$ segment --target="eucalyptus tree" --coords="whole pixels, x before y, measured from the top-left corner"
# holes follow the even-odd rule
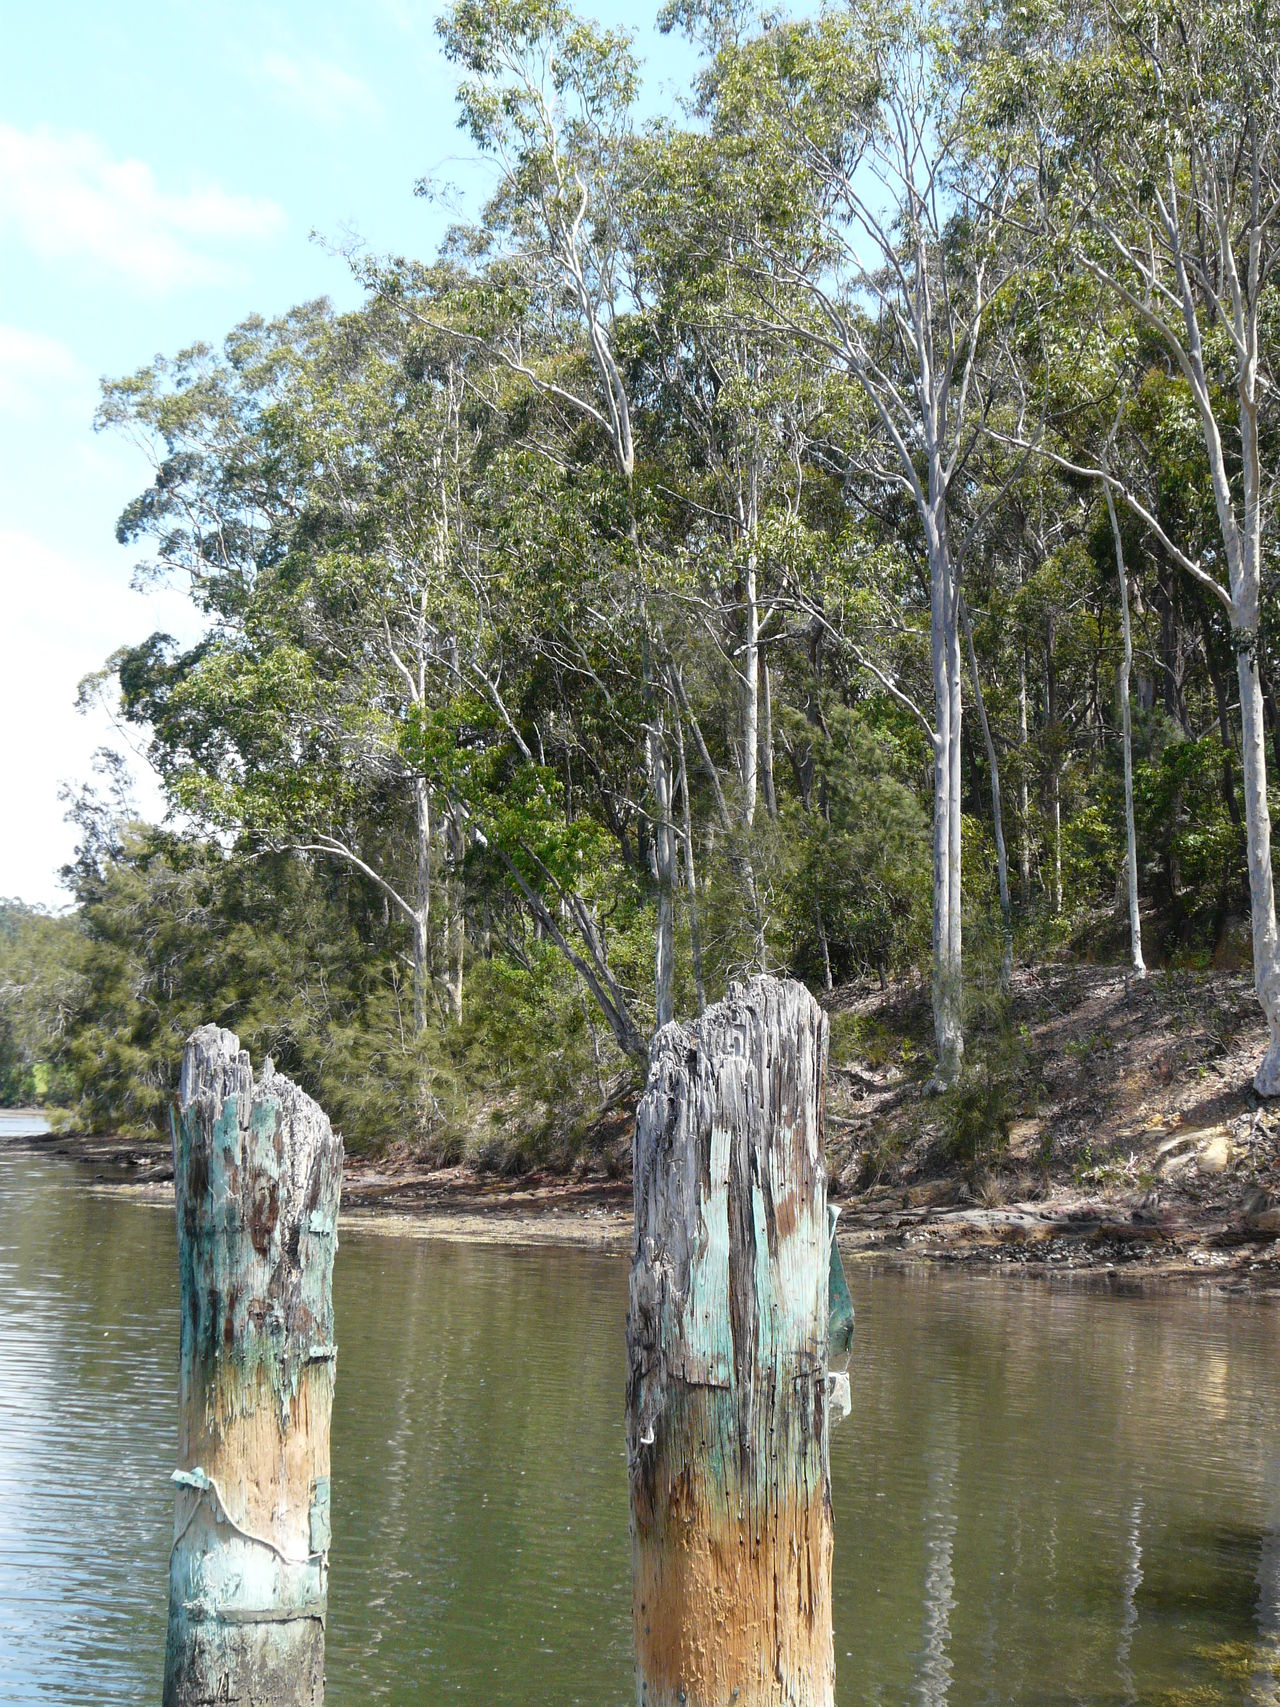
[[[924,0],[884,8],[835,10],[815,20],[769,28],[753,42],[725,52],[718,101],[739,104],[752,125],[779,133],[792,150],[798,182],[812,211],[823,265],[803,268],[762,244],[760,268],[777,274],[819,312],[821,330],[793,315],[778,317],[798,337],[817,344],[864,394],[875,432],[849,446],[850,471],[870,487],[903,493],[913,508],[929,582],[932,716],[864,651],[863,660],[919,720],[933,757],[934,829],[933,999],[939,1082],[954,1079],[963,1058],[961,886],[962,756],[962,577],[966,553],[981,530],[982,513],[965,516],[960,502],[980,440],[986,397],[979,365],[990,304],[1015,265],[1000,222],[1011,182],[1005,157],[971,147],[967,104],[975,72],[967,38],[954,33],[948,13]]]
[[[605,514],[601,525],[621,542],[620,568],[636,611],[644,703],[643,747],[657,904],[654,983],[656,1025],[665,1026],[674,1013],[676,839],[661,617],[651,606],[656,564],[642,522],[633,395],[627,355],[627,318],[637,307],[620,192],[631,142],[638,73],[629,35],[585,22],[560,0],[459,0],[438,22],[447,53],[464,73],[457,92],[462,124],[497,165],[500,179],[473,240],[488,256],[501,256],[524,306],[491,345],[500,360],[592,434],[611,467],[620,495],[616,520]]]
[[[121,518],[121,538],[153,543],[149,570],[185,573],[210,629],[194,649],[177,657],[159,638],[117,661],[128,711],[152,724],[154,755],[175,803],[226,829],[248,830],[260,844],[322,854],[348,864],[376,887],[411,930],[415,1029],[427,1027],[433,992],[431,897],[440,839],[432,818],[432,782],[403,737],[460,692],[459,638],[475,600],[468,574],[463,471],[468,449],[462,411],[464,346],[407,351],[396,319],[376,305],[367,313],[336,318],[321,304],[272,324],[250,320],[232,335],[221,358],[203,347],[108,386],[98,422],[130,431],[153,455],[157,478]],[[447,932],[453,962],[443,983],[457,1018],[461,1007],[461,943],[455,919]],[[412,824],[412,855],[406,859],[394,826],[403,810]]]
[[[825,407],[823,369],[789,332],[762,323],[755,285],[744,277],[763,227],[783,224],[794,183],[780,156],[766,157],[750,136],[722,125],[711,103],[705,104],[710,126],[664,127],[638,140],[629,157],[629,199],[635,271],[644,300],[642,382],[636,393],[652,460],[653,507],[665,520],[671,564],[668,604],[675,614],[668,646],[673,687],[707,777],[714,838],[729,856],[751,941],[749,960],[762,970],[768,963],[766,891],[770,836],[754,834],[760,807],[771,824],[778,816],[772,686],[768,658],[788,641],[784,570],[788,537],[799,526],[811,477],[809,457],[812,428]],[[728,709],[728,784],[723,785],[686,689],[685,670],[701,654]]]
[[[995,103],[1024,135],[1047,217],[1061,238],[1066,263],[1145,327],[1174,373],[1196,426],[1213,493],[1217,535],[1201,553],[1171,535],[1149,505],[1112,469],[1088,466],[1155,537],[1164,552],[1220,605],[1232,632],[1239,688],[1255,985],[1271,1038],[1254,1083],[1262,1095],[1280,1095],[1280,964],[1266,779],[1264,703],[1259,654],[1264,559],[1275,520],[1276,484],[1264,461],[1264,446],[1274,427],[1274,390],[1267,339],[1280,257],[1280,14],[1271,0],[1227,0],[1196,12],[1155,0],[1124,0],[1105,6],[1068,4],[1010,11]]]
[[[1125,558],[1123,535],[1110,485],[1103,485],[1109,524],[1113,540],[1119,589],[1122,627],[1122,659],[1118,673],[1118,689],[1121,708],[1126,846],[1126,878],[1130,931],[1130,961],[1135,977],[1145,978],[1147,971],[1143,954],[1138,872],[1138,858],[1134,803],[1132,728],[1130,685],[1133,657],[1132,629],[1130,613],[1129,574]]]

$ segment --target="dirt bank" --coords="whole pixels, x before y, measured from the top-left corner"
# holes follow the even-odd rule
[[[849,1260],[894,1263],[929,1260],[1118,1286],[1173,1279],[1280,1295],[1280,1107],[1261,1104],[1250,1087],[1264,1040],[1247,974],[1158,974],[1139,984],[1115,969],[1073,966],[1018,969],[1002,1025],[1014,1042],[999,1090],[996,1125],[971,1153],[957,1154],[947,1103],[928,1090],[927,1008],[921,990],[848,988],[834,993],[828,1112],[830,1192],[841,1207],[841,1246]],[[432,1169],[402,1145],[349,1160],[343,1190],[344,1220],[361,1229],[523,1245],[555,1244],[626,1253],[631,1240],[631,1192],[624,1170],[630,1135],[614,1121],[607,1144],[581,1161],[573,1179],[538,1173],[515,1179],[484,1177],[466,1168]],[[92,1185],[168,1203],[172,1177],[167,1145],[59,1134],[13,1142],[77,1160]]]
[[[404,1150],[391,1150],[376,1159],[351,1157],[344,1170],[341,1225],[345,1229],[465,1241],[533,1246],[553,1244],[624,1253],[630,1250],[632,1209],[630,1180],[566,1179],[543,1174],[527,1175],[515,1180],[487,1178],[462,1168],[434,1169],[418,1164]],[[75,1161],[88,1189],[129,1196],[167,1208],[172,1204],[172,1161],[166,1146],[133,1139],[54,1133],[32,1136],[0,1135],[0,1147]]]
[[[841,1226],[850,1255],[974,1264],[1040,1274],[1068,1273],[1118,1285],[1139,1276],[1193,1279],[1262,1292],[1280,1287],[1280,1105],[1262,1103],[1251,1087],[1266,1039],[1248,973],[1178,971],[1136,981],[1119,968],[1052,965],[1017,969],[995,1037],[973,1034],[992,1082],[983,1104],[994,1116],[978,1140],[956,1119],[954,1106],[927,1091],[928,1009],[921,990],[837,992],[832,1002],[832,1061],[829,1090],[829,1160],[833,1197],[845,1205]]]

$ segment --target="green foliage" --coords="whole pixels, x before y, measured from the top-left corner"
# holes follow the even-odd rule
[[[972,7],[921,0],[786,19],[723,0],[673,0],[662,15],[703,49],[690,109],[641,126],[633,42],[555,0],[456,0],[439,24],[465,127],[496,168],[489,202],[429,263],[367,262],[368,298],[348,314],[311,302],[106,384],[98,421],[150,449],[155,475],[118,522],[143,577],[181,576],[205,627],[188,648],[161,634],[115,654],[85,692],[114,688],[149,749],[183,834],[147,830],[84,796],[71,920],[6,909],[0,934],[0,1092],[49,1091],[83,1123],[143,1130],[161,1122],[185,1031],[213,1018],[301,1079],[357,1141],[399,1137],[510,1166],[570,1154],[587,1123],[642,1060],[658,1003],[659,921],[670,916],[677,1012],[762,965],[821,984],[932,971],[932,819],[938,758],[931,731],[958,710],[968,1064],[940,1105],[951,1152],[974,1165],[1000,1148],[1019,1071],[995,970],[1006,947],[992,810],[998,768],[1018,950],[1125,918],[1120,586],[1130,607],[1139,888],[1161,952],[1208,955],[1223,921],[1246,907],[1236,641],[1214,583],[1232,543],[1222,515],[1248,471],[1239,376],[1272,371],[1280,311],[1273,282],[1258,286],[1261,361],[1238,360],[1227,266],[1176,289],[1150,162],[1166,159],[1194,225],[1197,184],[1215,185],[1240,260],[1251,147],[1276,182],[1275,8],[1232,4],[1176,19],[1168,5]],[[1266,529],[1255,650],[1278,755],[1275,527]],[[989,739],[969,679],[939,686],[961,586]],[[1274,386],[1257,391],[1258,466],[1273,469],[1280,446]],[[1122,489],[1119,552],[1098,487],[1101,464]],[[1207,419],[1232,446],[1215,479]],[[1277,277],[1271,215],[1258,278]]]
[[[56,1100],[66,1080],[59,1061],[68,1025],[81,1000],[78,968],[82,943],[77,919],[55,916],[15,901],[0,901],[0,1106],[20,1106]]]
[[[798,975],[815,985],[825,981],[828,960],[833,980],[899,971],[917,960],[928,944],[930,880],[928,824],[919,799],[906,782],[914,742],[879,723],[868,707],[828,709],[822,728],[804,724],[788,712],[787,735],[794,748],[803,745],[811,774],[811,810],[792,808],[783,819],[783,953]]]
[[[990,941],[970,955],[971,979],[966,994],[966,1049],[962,1073],[938,1098],[945,1151],[951,1160],[966,1168],[991,1164],[1007,1150],[1011,1123],[1022,1111],[1022,1075],[1025,1063],[1024,1044],[1013,1022],[1008,995],[1000,981],[997,945]]]
[[[58,1058],[68,1119],[87,1130],[164,1131],[185,1038],[198,1024],[215,1023],[236,1031],[257,1062],[268,1056],[318,1098],[354,1143],[384,1135],[411,1102],[412,1062],[398,1046],[397,1011],[407,999],[393,964],[366,957],[355,916],[343,904],[342,885],[326,885],[301,862],[284,857],[255,861],[137,827],[125,827],[119,848],[79,878],[81,943],[79,999]]]

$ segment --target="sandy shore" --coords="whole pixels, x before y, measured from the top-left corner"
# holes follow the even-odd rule
[[[939,1182],[930,1187],[836,1199],[841,1206],[840,1243],[846,1262],[896,1266],[931,1263],[1126,1290],[1176,1282],[1280,1298],[1280,1217],[1266,1210],[1228,1212],[1219,1204],[1200,1213],[1159,1211],[1132,1194],[1086,1197],[1062,1189],[1039,1200],[985,1206],[968,1201],[963,1186]],[[351,1158],[344,1177],[342,1227],[349,1232],[530,1247],[559,1246],[625,1255],[631,1250],[632,1210],[630,1181],[531,1175],[515,1180],[480,1177],[464,1168],[432,1171],[394,1153],[384,1159]],[[168,1207],[172,1200],[172,1162],[162,1146],[112,1138],[52,1134],[0,1140],[7,1148],[72,1160],[90,1188]]]

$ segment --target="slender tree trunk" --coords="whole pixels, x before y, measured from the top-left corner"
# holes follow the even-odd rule
[[[828,937],[820,905],[814,902],[814,915],[822,957],[824,988],[828,993],[834,988]]]
[[[1132,642],[1127,573],[1124,558],[1122,536],[1110,487],[1104,483],[1104,494],[1113,536],[1120,591],[1123,649],[1119,678],[1122,723],[1128,891],[1131,943],[1131,962],[1135,977],[1145,978],[1146,968],[1142,950],[1133,779],[1130,691],[1130,678],[1132,663]]]
[[[655,636],[651,628],[644,582],[640,533],[635,504],[633,472],[627,457],[618,446],[619,464],[627,484],[629,509],[629,535],[636,579],[636,594],[641,630],[642,695],[650,719],[646,729],[646,760],[649,790],[655,807],[654,838],[654,872],[658,894],[654,960],[655,1030],[660,1030],[673,1017],[674,965],[674,921],[673,898],[675,856],[672,820],[671,779],[663,716],[663,703],[654,656]],[[638,836],[643,833],[644,819],[638,823]]]
[[[760,688],[759,615],[757,596],[757,560],[753,537],[748,556],[745,580],[745,639],[742,678],[743,719],[741,739],[743,795],[742,818],[744,829],[750,829],[754,821],[758,787],[759,727]]]
[[[463,865],[466,850],[465,835],[457,816],[453,815],[448,822],[452,862],[449,884],[449,992],[451,1017],[455,1026],[461,1026],[463,1017],[465,958],[465,925]]]
[[[773,756],[773,725],[770,670],[762,653],[760,661],[761,701],[760,764],[761,789],[767,814],[771,820],[776,820],[778,813]]]
[[[1053,617],[1046,620],[1045,665],[1046,718],[1050,743],[1050,804],[1054,857],[1053,907],[1055,916],[1060,915],[1063,907],[1061,809],[1060,786],[1060,758],[1057,747],[1057,686],[1053,652],[1055,635]]]
[[[1269,1047],[1253,1082],[1260,1095],[1280,1096],[1280,963],[1271,854],[1271,827],[1266,785],[1264,709],[1256,659],[1256,620],[1237,635],[1237,665],[1241,699],[1243,788],[1246,819],[1255,988],[1269,1028]]]
[[[431,803],[429,787],[423,777],[415,779],[416,887],[413,920],[413,985],[415,1034],[420,1038],[427,1026],[433,975],[431,961],[430,932],[431,880]]]
[[[1270,729],[1272,748],[1272,763],[1280,774],[1280,712],[1271,682],[1260,667],[1259,672],[1265,712]]]
[[[672,1020],[674,1011],[674,930],[673,899],[675,856],[675,840],[671,814],[672,810],[670,767],[661,730],[651,724],[648,734],[650,780],[658,815],[653,827],[653,841],[658,900],[655,964],[655,1029],[660,1030]]]
[[[324,1697],[324,1630],[330,1536],[329,1437],[335,1362],[331,1284],[343,1147],[322,1111],[268,1063],[257,1082],[235,1035],[207,1025],[191,1035],[184,1053],[173,1138],[181,1300],[181,1376],[175,1536],[170,1557],[170,1603],[163,1698],[165,1707],[320,1707]]]
[[[951,771],[948,871],[949,951],[958,997],[962,963],[962,828],[963,824],[962,791],[962,667],[960,649],[958,593],[953,584],[950,602],[948,644],[948,678],[952,704],[949,734]]]
[[[959,1072],[963,1056],[961,941],[959,911],[960,894],[961,760],[960,697],[958,675],[958,612],[954,576],[945,544],[945,518],[932,512],[926,518],[931,533],[929,548],[931,583],[931,645],[935,700],[933,862],[933,958],[932,999],[939,1085],[950,1084]]]
[[[765,920],[753,864],[735,833],[736,827],[730,813],[717,771],[709,751],[699,721],[690,704],[678,666],[671,664],[668,677],[676,704],[688,718],[696,746],[715,801],[717,816],[726,837],[730,862],[735,873],[742,882],[748,899],[755,941],[755,956],[757,965],[762,972],[767,970],[767,944]]]
[[[1202,605],[1201,610],[1201,630],[1205,648],[1206,663],[1214,691],[1223,756],[1222,765],[1222,787],[1223,799],[1233,823],[1238,828],[1243,827],[1243,819],[1235,785],[1233,759],[1233,743],[1226,680],[1214,654],[1212,626]],[[1265,682],[1262,690],[1265,711],[1267,700]]]
[[[693,965],[698,1013],[702,1012],[707,1005],[703,966],[696,871],[694,853],[691,805],[682,719],[677,708],[675,714],[675,729],[679,770],[678,777],[682,817],[682,838],[688,902],[691,954]]]
[[[991,780],[992,812],[997,859],[998,886],[1003,925],[1002,976],[1007,985],[1012,973],[1012,928],[1007,856],[1003,825],[999,766],[981,689],[976,656],[967,608],[962,600],[961,609],[971,673],[975,704],[979,717]]]
[[[1226,464],[1203,373],[1203,357],[1192,302],[1188,296],[1186,308],[1190,345],[1200,383],[1200,406],[1219,521],[1229,572],[1231,592],[1230,620],[1236,649],[1242,725],[1242,771],[1249,876],[1255,989],[1268,1026],[1268,1048],[1253,1083],[1262,1096],[1280,1096],[1280,960],[1271,851],[1271,828],[1266,778],[1265,715],[1258,660],[1261,577],[1262,478],[1258,424],[1258,381],[1257,320],[1253,319],[1249,359],[1241,364],[1238,382],[1239,422],[1241,454],[1242,515],[1238,521]]]
[[[636,1124],[635,1237],[628,1321],[627,1445],[630,1488],[637,1702],[653,1707],[833,1707],[834,1679],[830,1577],[832,1544],[828,1449],[828,1368],[832,1226],[826,1217],[823,1117],[828,1022],[802,985],[761,977],[739,986],[691,1027],[672,1027],[657,1040]]]
[[[1020,841],[1020,892],[1023,909],[1029,908],[1031,891],[1030,801],[1027,768],[1027,749],[1029,741],[1027,707],[1027,671],[1025,646],[1020,646],[1019,652],[1018,703],[1019,707],[1020,797],[1021,836]]]

